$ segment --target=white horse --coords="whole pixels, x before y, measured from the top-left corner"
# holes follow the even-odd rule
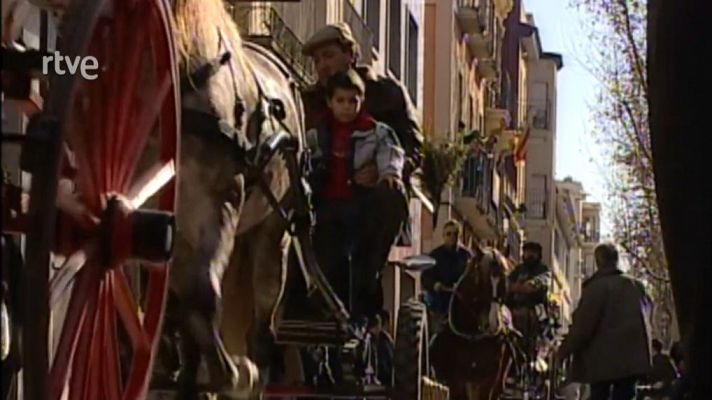
[[[177,219],[178,232],[171,278],[171,320],[178,323],[187,343],[187,351],[182,373],[182,391],[188,395],[195,391],[195,380],[201,352],[207,362],[213,390],[226,392],[239,386],[235,356],[247,356],[263,368],[270,362],[264,349],[270,347],[276,310],[282,296],[286,275],[286,258],[289,241],[285,222],[268,202],[263,190],[251,184],[245,175],[249,151],[277,131],[284,130],[302,140],[301,104],[286,69],[267,52],[243,43],[234,21],[220,0],[174,0],[173,4],[181,69],[186,89],[182,96],[183,124]],[[282,157],[274,157],[263,171],[270,192],[285,205],[289,185],[288,171]],[[269,104],[277,104],[283,112],[281,117]],[[241,389],[248,389],[255,381],[249,380]],[[213,69],[201,78],[201,70],[208,71],[211,64]],[[237,365],[248,366],[248,361]]]

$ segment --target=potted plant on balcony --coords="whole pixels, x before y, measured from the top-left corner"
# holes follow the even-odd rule
[[[441,193],[446,186],[453,184],[458,175],[467,156],[468,152],[469,146],[459,143],[444,140],[433,139],[431,135],[427,135],[423,148],[423,164],[420,173],[420,179],[426,192],[431,199],[433,204],[433,225],[437,225],[437,221],[439,209]]]

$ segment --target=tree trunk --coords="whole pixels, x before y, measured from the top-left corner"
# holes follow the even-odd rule
[[[648,0],[648,71],[650,94],[650,126],[660,217],[679,326],[688,348],[686,359],[694,381],[694,399],[707,398],[712,391],[711,383],[705,363],[712,359],[711,334],[705,323],[711,309],[709,287],[705,286],[709,280],[711,267],[709,210],[711,202],[702,185],[709,185],[709,161],[703,141],[709,136],[710,126],[708,101],[710,95],[701,88],[712,88],[703,50],[709,48],[709,2],[692,0]]]

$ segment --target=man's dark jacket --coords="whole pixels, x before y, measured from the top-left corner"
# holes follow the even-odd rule
[[[447,292],[434,292],[434,283],[439,282],[444,285],[452,287],[456,284],[465,271],[467,264],[472,257],[472,253],[464,247],[460,245],[454,250],[442,245],[433,250],[430,255],[436,262],[436,266],[423,274],[422,278],[423,286],[426,291],[426,299],[429,306],[434,312],[444,313],[448,312],[451,297],[451,293]]]
[[[367,66],[358,66],[354,68],[364,81],[366,88],[365,109],[375,120],[387,124],[395,131],[408,159],[412,160],[416,166],[420,164],[423,140],[423,136],[416,118],[414,107],[404,87],[397,81],[389,77],[378,75]],[[304,105],[306,130],[319,127],[327,109],[325,88],[318,83],[306,89],[301,93]]]

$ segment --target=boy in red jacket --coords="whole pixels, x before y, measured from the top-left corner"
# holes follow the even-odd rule
[[[402,173],[404,162],[404,153],[393,130],[385,124],[376,121],[362,109],[365,90],[364,83],[354,70],[333,75],[326,84],[328,112],[319,128],[307,131],[307,142],[311,152],[312,171],[310,178],[317,218],[315,244],[320,264],[341,299],[351,305],[350,310],[358,317],[370,317],[381,309],[378,276],[407,212],[403,194]],[[379,178],[376,186],[365,186],[354,182],[354,172],[370,164],[377,166]]]

